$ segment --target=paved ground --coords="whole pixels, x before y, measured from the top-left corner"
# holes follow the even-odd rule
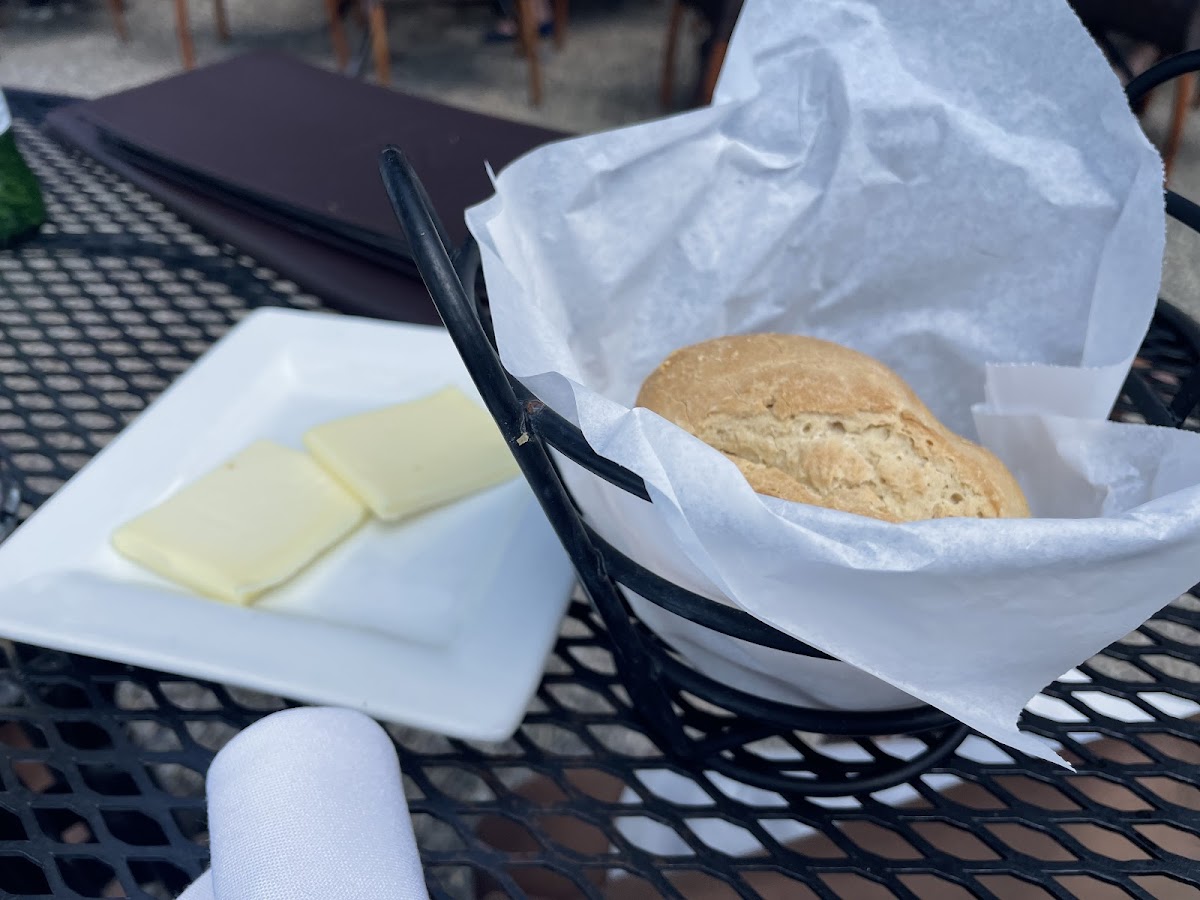
[[[567,130],[593,130],[658,115],[657,88],[668,7],[666,0],[572,0],[570,38],[564,51],[556,54],[547,41],[544,50],[545,101],[539,110],[529,106],[526,89],[526,66],[509,45],[484,45],[481,38],[494,18],[485,2],[459,6],[445,0],[399,0],[388,8],[395,87],[504,116],[539,122]],[[0,0],[0,83],[94,95],[160,78],[180,69],[172,3],[167,0],[128,0],[129,43],[118,42],[104,6],[97,0],[41,24],[11,13],[18,0]],[[227,0],[233,39],[228,45],[217,42],[210,0],[191,0],[191,20],[201,64],[254,48],[283,48],[318,64],[333,66],[322,0]],[[687,62],[694,66],[694,51],[689,47]]]

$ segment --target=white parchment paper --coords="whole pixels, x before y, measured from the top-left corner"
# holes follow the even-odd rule
[[[504,364],[559,412],[577,422],[594,450],[643,476],[654,504],[637,501],[568,463],[567,481],[594,526],[618,547],[667,577],[746,611],[845,662],[803,660],[716,635],[638,601],[649,623],[706,672],[762,696],[848,708],[883,708],[928,701],[996,740],[1050,759],[1049,747],[1015,728],[1020,708],[1048,682],[1138,625],[1200,579],[1200,435],[1104,421],[1148,325],[1155,301],[1165,234],[1160,161],[1141,133],[1106,62],[1065,3],[1048,0],[747,0],[712,107],[537,149],[498,174],[495,197],[467,213],[480,247]],[[891,364],[946,424],[992,448],[1015,471],[1035,511],[1033,520],[946,519],[898,525],[756,495],[724,456],[647,410],[630,408],[641,382],[672,349],[715,336],[757,331],[801,332],[844,343]]]

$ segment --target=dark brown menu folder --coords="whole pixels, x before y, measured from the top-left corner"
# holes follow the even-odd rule
[[[463,209],[492,194],[485,163],[497,169],[529,149],[564,135],[463,110],[354,81],[276,54],[256,53],[93,101],[81,102],[52,112],[46,123],[56,135],[117,170],[204,230],[239,247],[345,311],[412,321],[436,321],[436,315],[416,276],[378,175],[378,153],[386,144],[395,143],[409,155],[455,245],[466,237]]]

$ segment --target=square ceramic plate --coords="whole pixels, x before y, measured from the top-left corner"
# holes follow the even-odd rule
[[[293,311],[260,310],[233,329],[0,547],[0,634],[11,639],[265,691],[297,700],[357,708],[375,717],[470,739],[503,740],[518,726],[558,630],[573,580],[571,565],[525,482],[520,478],[396,526],[371,522],[288,584],[245,609],[198,597],[130,563],[110,548],[112,530],[261,437],[300,449],[303,431],[325,420],[419,397],[450,383],[479,398],[447,334],[440,329]]]

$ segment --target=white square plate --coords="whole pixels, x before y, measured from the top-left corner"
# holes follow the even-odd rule
[[[479,398],[447,334],[441,329],[293,311],[259,310],[236,326],[0,547],[0,634],[11,639],[265,691],[297,700],[357,708],[377,718],[471,739],[502,740],[515,730],[539,679],[569,596],[574,571],[526,483],[517,479],[400,525],[369,524],[288,584],[243,609],[190,594],[120,557],[108,543],[113,529],[231,456],[255,439],[268,438],[299,449],[304,430],[326,420],[418,397],[450,383]]]

